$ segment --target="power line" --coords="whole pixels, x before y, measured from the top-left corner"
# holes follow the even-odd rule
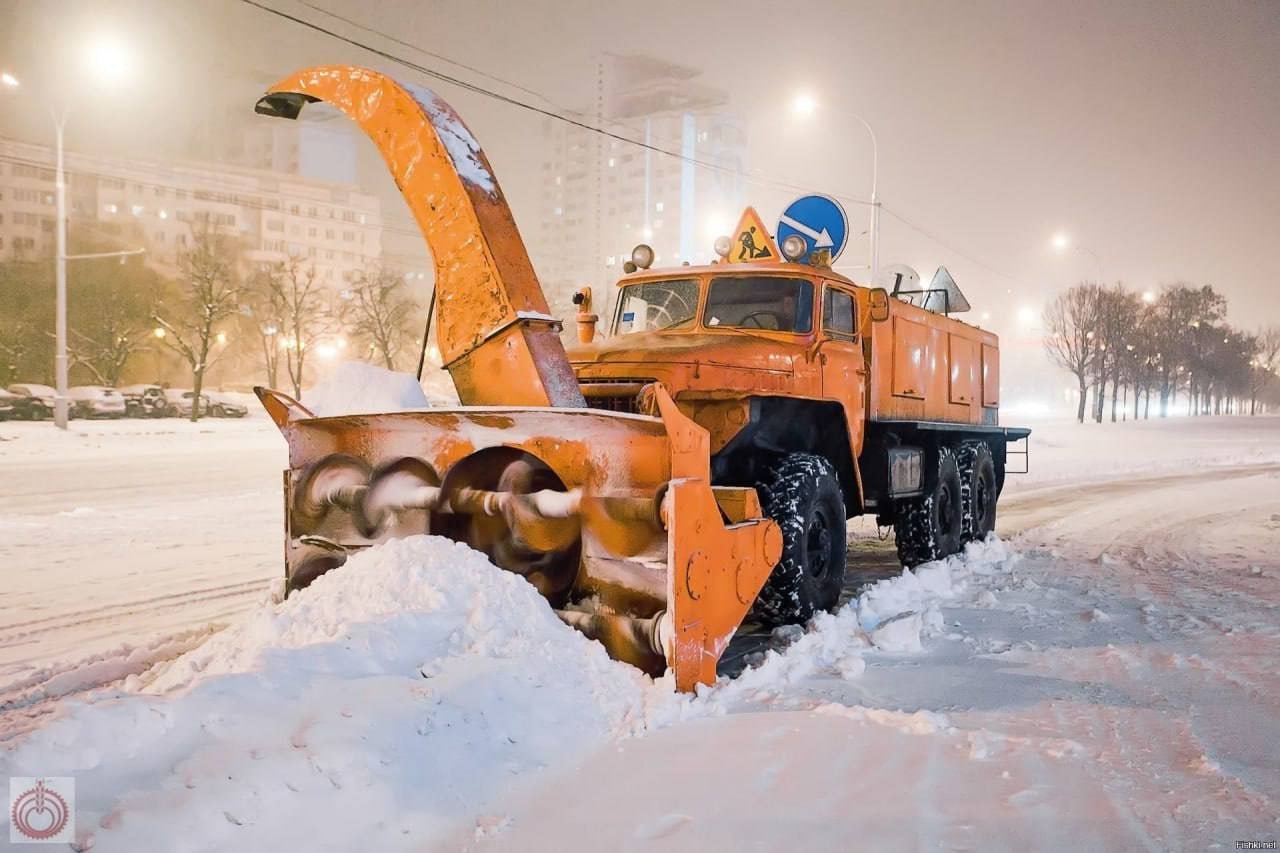
[[[986,271],[1023,287],[1032,287],[1028,283],[1019,278],[1004,272],[949,244],[923,228],[906,219],[903,215],[890,208],[882,207],[883,210],[903,224],[925,237],[944,249],[964,259]]]
[[[705,169],[739,177],[748,182],[803,193],[814,192],[811,188],[780,180],[748,176],[741,170],[697,158],[691,157],[648,143],[632,139],[620,134],[486,88],[454,76],[436,70],[349,37],[312,22],[253,0],[240,0],[245,4],[366,51],[436,80],[457,86],[467,91],[594,133]],[[854,197],[836,195],[840,200],[850,204],[869,205],[870,201]]]

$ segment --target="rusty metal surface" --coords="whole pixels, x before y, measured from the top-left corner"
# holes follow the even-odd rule
[[[584,405],[552,319],[508,205],[481,148],[452,107],[429,89],[407,87],[375,71],[346,65],[307,68],[273,85],[260,104],[260,111],[284,116],[300,96],[330,104],[354,120],[377,146],[428,242],[434,260],[437,297],[437,340],[443,361],[453,374],[459,397],[466,404]],[[503,370],[501,385],[483,370]]]

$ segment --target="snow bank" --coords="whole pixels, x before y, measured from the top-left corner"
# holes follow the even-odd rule
[[[886,651],[918,652],[922,637],[941,630],[937,602],[959,596],[970,577],[998,572],[1012,557],[997,540],[969,546],[965,554],[876,584],[835,614],[822,614],[803,632],[789,631],[759,665],[690,697],[674,694],[669,678],[654,682],[562,623],[532,586],[463,545],[437,537],[418,536],[370,547],[283,604],[264,607],[179,657],[127,678],[123,690],[67,706],[66,713],[0,757],[0,775],[61,775],[77,777],[79,843],[97,851],[138,850],[266,849],[295,842],[299,824],[326,849],[418,849],[484,817],[491,805],[549,769],[568,767],[606,743],[686,719],[719,715],[779,692],[816,671],[857,679],[870,641]]]
[[[938,562],[925,564],[869,586],[861,595],[833,613],[817,614],[802,637],[784,636],[785,648],[767,651],[757,664],[732,681],[721,681],[715,688],[702,691],[693,712],[721,712],[737,706],[741,701],[762,698],[803,680],[817,672],[828,671],[848,680],[864,673],[863,654],[873,647],[879,651],[912,654],[924,651],[923,639],[943,634],[944,627],[940,609],[941,603],[965,601],[973,606],[986,588],[971,583],[974,579],[1003,574],[1015,564],[1018,555],[994,535],[983,542],[968,543],[963,553]]]
[[[1005,487],[1015,493],[1068,482],[1101,481],[1144,475],[1180,473],[1209,468],[1280,463],[1280,415],[1185,417],[1097,424],[1058,419],[1034,420],[1003,416],[1003,423],[1030,427],[1030,473],[1009,476]],[[1023,457],[1010,457],[1010,471],[1023,469]],[[1021,443],[1010,449],[1021,450]]]
[[[420,535],[356,554],[342,571],[330,573],[284,604],[262,610],[157,671],[126,681],[126,693],[77,706],[0,758],[0,775],[69,775],[77,777],[79,836],[96,851],[248,849],[289,846],[301,825],[327,849],[418,849],[460,819],[472,817],[524,775],[570,760],[614,737],[625,736],[687,713],[688,699],[609,658],[602,647],[563,625],[530,584],[491,565],[481,554],[447,540]]]
[[[392,371],[362,362],[349,361],[338,364],[319,384],[305,390],[302,401],[305,406],[320,417],[400,411],[428,407],[428,400],[418,381],[410,374]]]

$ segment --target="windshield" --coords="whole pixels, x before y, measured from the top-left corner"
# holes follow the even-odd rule
[[[614,334],[620,334],[667,329],[691,323],[696,316],[699,293],[698,282],[694,279],[677,279],[673,280],[640,283],[624,287],[620,294]]]
[[[704,325],[711,327],[732,327],[806,333],[812,330],[813,287],[808,279],[771,276],[731,276],[712,279],[704,316]]]

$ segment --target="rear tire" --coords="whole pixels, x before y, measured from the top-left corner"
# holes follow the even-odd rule
[[[794,453],[783,457],[769,467],[756,485],[765,515],[779,524],[783,535],[782,555],[756,600],[752,613],[761,621],[772,626],[806,622],[819,611],[833,610],[838,604],[844,581],[846,550],[846,518],[842,492],[834,467],[825,457],[804,453]]]
[[[981,541],[995,529],[998,491],[993,456],[989,445],[984,441],[966,441],[957,448],[956,456],[961,480],[961,499],[963,519],[962,542]]]
[[[921,497],[900,501],[895,521],[895,537],[899,558],[904,567],[911,568],[924,563],[944,558],[960,550],[963,527],[963,513],[961,499],[961,480],[955,454],[949,447],[939,447],[936,456],[936,468],[932,490]]]

